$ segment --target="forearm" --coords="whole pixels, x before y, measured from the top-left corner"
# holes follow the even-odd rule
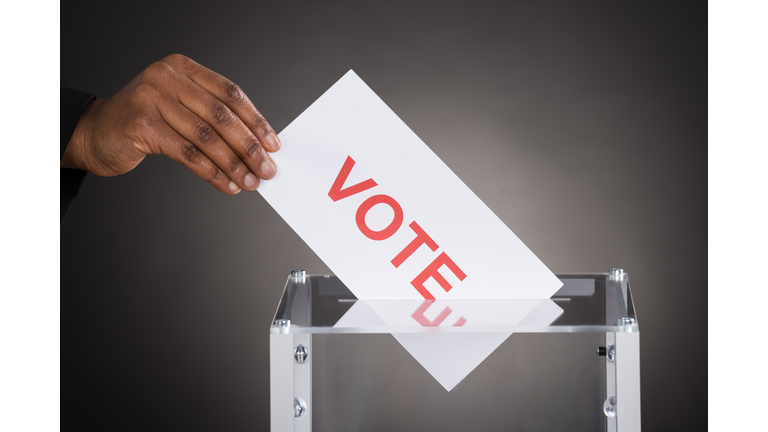
[[[60,157],[63,159],[72,136],[85,109],[91,101],[96,97],[92,94],[78,91],[62,87],[60,91]]]

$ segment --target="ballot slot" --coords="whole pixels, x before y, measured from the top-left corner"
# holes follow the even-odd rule
[[[611,281],[605,276],[596,277],[592,274],[564,274],[559,276],[564,283],[563,289],[548,299],[562,309],[562,313],[548,326],[504,325],[475,325],[469,321],[460,328],[448,329],[443,326],[435,331],[466,332],[493,330],[494,327],[517,331],[536,332],[570,332],[593,331],[599,329],[608,330],[618,327],[618,321],[622,316],[635,318],[634,309],[631,299],[631,291],[627,291],[626,298],[621,284]],[[332,329],[359,299],[334,275],[310,275],[303,279],[289,278],[275,316],[275,320],[290,320],[292,324],[304,327],[310,325],[314,333],[333,332],[354,332],[354,329]],[[505,303],[511,305],[528,303],[531,299],[513,300],[469,300],[455,301],[451,304],[484,305],[488,312],[498,308],[493,306]],[[374,300],[365,302],[373,304],[399,304],[408,305],[413,313],[423,304],[424,300]],[[391,333],[397,330],[412,331],[407,329],[393,329],[388,325],[369,327],[360,331]],[[583,288],[588,285],[593,287],[589,295]],[[310,330],[299,328],[294,331],[306,332]],[[575,290],[568,291],[571,285],[576,286]]]

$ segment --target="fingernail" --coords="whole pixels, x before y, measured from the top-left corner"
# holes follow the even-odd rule
[[[240,189],[234,182],[230,181],[228,186],[231,191],[235,193],[239,193],[240,191]]]
[[[281,147],[281,143],[279,139],[279,138],[275,132],[270,132],[265,138],[269,146],[274,151],[278,151]]]
[[[248,173],[245,177],[244,179],[244,183],[246,187],[247,190],[252,191],[256,189],[258,185],[259,182],[256,176],[252,173]]]
[[[271,178],[275,175],[276,171],[276,167],[273,161],[268,157],[266,157],[261,164],[260,169],[263,178],[267,179]]]

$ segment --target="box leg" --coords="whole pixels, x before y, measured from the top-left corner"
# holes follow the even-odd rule
[[[615,333],[616,343],[615,361],[616,365],[616,416],[618,432],[641,432],[640,389],[640,334],[636,332],[621,332]]]
[[[313,409],[312,392],[312,360],[314,356],[312,348],[312,334],[295,334],[293,337],[293,345],[292,349],[293,355],[294,413],[294,432],[311,432],[312,428],[312,413]]]
[[[287,334],[270,334],[270,416],[272,432],[285,432],[294,430],[294,411],[293,404],[294,400],[293,335]]]
[[[605,379],[605,401],[603,409],[605,413],[605,406],[610,403],[612,397],[616,397],[616,374],[615,351],[615,345],[616,333],[611,332],[606,334]],[[606,411],[606,432],[617,432],[616,416],[612,416]]]

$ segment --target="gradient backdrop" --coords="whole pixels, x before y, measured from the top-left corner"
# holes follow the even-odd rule
[[[614,266],[623,267],[630,275],[642,332],[642,408],[644,430],[693,430],[692,423],[705,424],[707,384],[707,76],[706,3],[680,7],[604,2],[380,2],[376,4],[311,2],[139,1],[120,3],[97,1],[61,4],[61,84],[109,97],[153,61],[178,51],[238,83],[279,132],[348,70],[352,68],[555,273],[605,271]],[[269,423],[268,328],[288,273],[293,267],[326,274],[328,269],[256,192],[227,197],[166,157],[149,157],[134,171],[115,178],[88,177],[77,201],[61,227],[62,415],[64,430],[267,430]]]

